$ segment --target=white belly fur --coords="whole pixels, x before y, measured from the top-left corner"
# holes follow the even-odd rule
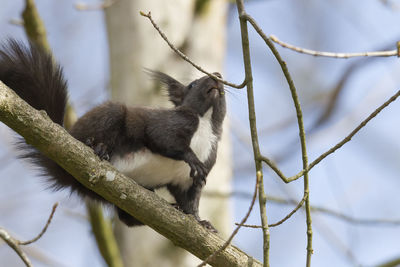
[[[169,158],[156,154],[145,148],[133,153],[130,153],[123,156],[116,156],[111,159],[111,163],[120,171],[131,178],[144,187],[151,188],[171,183],[175,185],[179,185],[184,190],[189,188],[192,183],[192,179],[190,176],[190,169],[187,163]],[[190,147],[199,159],[200,161],[205,162],[217,141],[217,137],[212,130],[211,118],[213,110],[211,107],[202,117],[199,117],[199,125],[191,140]]]

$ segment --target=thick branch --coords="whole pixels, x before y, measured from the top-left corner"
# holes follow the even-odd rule
[[[100,161],[90,148],[73,138],[60,126],[52,122],[44,112],[35,110],[22,100],[11,90],[0,82],[0,120],[25,138],[28,143],[34,146],[70,173],[81,183],[124,210],[169,239],[175,244],[185,249],[203,260],[224,244],[224,240],[202,227],[194,218],[175,209],[164,200],[152,192],[145,189],[119,172],[106,161]],[[233,246],[229,246],[219,254],[209,263],[214,266],[262,266],[259,262]]]

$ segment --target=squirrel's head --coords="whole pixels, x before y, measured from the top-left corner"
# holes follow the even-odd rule
[[[193,110],[201,116],[212,107],[225,113],[225,97],[223,84],[219,81],[209,76],[204,76],[191,82],[186,86],[180,83],[180,82],[165,74],[160,72],[152,72],[152,76],[154,77],[162,83],[165,84],[168,90],[169,99],[176,107],[183,106],[187,107]],[[221,74],[215,72],[214,75],[221,78]]]

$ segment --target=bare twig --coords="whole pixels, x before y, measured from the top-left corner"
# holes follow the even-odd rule
[[[157,24],[156,24],[151,15],[151,12],[145,13],[141,11],[140,14],[141,15],[148,18],[152,24],[153,26],[168,45],[174,52],[184,60],[191,64],[193,66],[200,71],[217,80],[228,86],[239,89],[244,88],[246,85],[246,81],[244,81],[240,84],[239,85],[232,83],[229,82],[220,78],[209,72],[205,70],[200,66],[195,63],[187,56],[172,44],[161,30]]]
[[[337,58],[345,58],[345,59],[353,57],[382,57],[399,56],[399,49],[387,51],[362,52],[356,53],[336,53],[330,52],[316,51],[299,47],[289,44],[279,40],[276,36],[270,34],[269,38],[274,42],[285,48],[301,53],[314,56],[330,57]],[[399,47],[398,43],[396,46]]]
[[[321,155],[312,162],[304,169],[295,175],[290,177],[286,177],[273,161],[264,156],[261,156],[261,160],[265,162],[270,168],[274,170],[277,175],[286,183],[294,181],[298,179],[304,175],[305,171],[309,171],[316,165],[328,156],[333,153],[338,149],[348,142],[364,127],[385,108],[397,99],[400,95],[400,89],[392,96],[380,106],[375,110],[365,119],[351,132],[338,143],[327,151]]]
[[[363,218],[356,218],[349,215],[343,214],[343,213],[326,208],[325,207],[311,206],[311,211],[314,212],[319,212],[325,215],[331,216],[337,219],[338,219],[342,220],[348,223],[359,225],[375,227],[380,227],[385,226],[392,227],[390,226],[397,227],[400,225],[400,219],[379,219],[373,218],[369,219]],[[248,225],[244,224],[243,226],[245,227],[256,228],[262,228],[262,226],[260,225]],[[290,201],[290,204],[295,204],[294,202]],[[275,226],[271,224],[270,227],[271,227]],[[238,223],[234,224],[238,225]]]
[[[356,218],[352,216],[324,207],[319,206],[311,205],[311,212],[321,213],[325,215],[331,216],[337,219],[342,220],[348,223],[367,226],[392,226],[396,227],[400,225],[400,219],[388,219],[372,218],[368,219],[364,218]],[[250,199],[253,195],[249,192],[235,191],[226,193],[206,191],[204,194],[205,197],[214,197],[223,198],[236,197]],[[286,199],[278,197],[272,196],[267,196],[267,201],[275,204],[288,205],[294,205],[302,207],[302,203],[304,198],[299,202],[293,199]],[[256,226],[255,228],[261,228],[261,226]],[[273,223],[268,226],[273,227]],[[240,223],[234,223],[237,225]],[[243,225],[248,227],[248,225]]]
[[[19,245],[27,245],[35,242],[43,236],[43,235],[47,230],[47,229],[51,222],[55,212],[58,205],[58,202],[53,205],[51,213],[48,219],[46,224],[40,233],[34,238],[30,240],[22,242],[20,240]]]
[[[222,247],[212,254],[205,259],[202,263],[197,266],[199,267],[204,266],[214,257],[219,253],[225,249],[232,241],[234,237],[238,232],[240,228],[244,225],[248,218],[253,208],[257,195],[257,194],[259,187],[259,181],[261,177],[261,173],[257,172],[255,188],[249,208],[246,214],[239,224],[237,224],[238,227],[233,231],[231,235]]]
[[[333,147],[324,153],[312,162],[307,168],[308,171],[329,155],[333,153],[338,149],[351,140],[357,132],[363,128],[369,121],[375,117],[385,108],[390,104],[396,100],[400,95],[400,90],[399,90],[391,97],[375,110],[364,120],[348,135],[342,140]]]
[[[270,239],[270,233],[268,227],[268,223],[266,211],[266,204],[267,198],[264,189],[262,162],[260,159],[261,154],[259,144],[257,128],[253,84],[252,69],[250,53],[247,21],[245,15],[246,14],[243,0],[236,0],[236,4],[238,12],[240,23],[242,50],[245,73],[245,77],[247,92],[248,107],[250,128],[251,137],[256,171],[258,176],[260,174],[259,185],[259,204],[261,221],[263,228],[262,230],[263,234],[263,263],[264,267],[269,267]]]
[[[310,209],[314,212],[319,212],[323,214],[331,216],[335,218],[340,219],[349,223],[361,225],[366,226],[393,226],[398,227],[400,224],[400,220],[398,219],[378,219],[374,218],[370,219],[362,218],[356,218],[327,208],[321,207],[313,207]]]
[[[275,227],[282,224],[283,223],[287,220],[302,207],[304,203],[308,197],[308,195],[306,192],[301,200],[293,210],[287,215],[282,219],[279,221],[275,223],[267,225],[270,227]]]
[[[103,10],[110,7],[117,2],[119,1],[117,0],[105,0],[105,1],[95,4],[88,4],[83,2],[79,2],[75,3],[75,8],[80,11],[88,11],[99,10]]]
[[[306,142],[305,131],[303,121],[303,117],[299,100],[297,95],[297,91],[286,64],[281,57],[274,45],[261,29],[253,18],[244,12],[241,17],[245,18],[253,27],[260,36],[265,42],[267,46],[268,46],[278,62],[287,81],[291,94],[296,111],[302,155],[303,166],[305,206],[306,212],[307,238],[307,259],[306,266],[309,267],[311,264],[311,256],[313,252],[312,245],[312,224],[310,208],[309,193],[309,180],[307,166],[308,168],[308,160],[306,148]],[[266,226],[263,224],[264,228]]]
[[[23,245],[27,245],[35,242],[43,236],[51,222],[52,219],[55,211],[59,203],[55,203],[53,206],[52,211],[48,219],[46,224],[40,233],[34,238],[30,240],[26,241],[21,241],[11,236],[4,228],[0,227],[0,238],[2,238],[17,254],[22,260],[25,264],[26,266],[31,267],[32,265],[31,261],[29,259],[20,246]]]
[[[8,245],[8,246],[12,248],[25,264],[28,267],[32,267],[32,264],[30,260],[24,252],[20,247],[19,245],[19,241],[11,236],[4,228],[0,227],[0,238],[4,240]]]
[[[333,114],[338,105],[340,98],[339,96],[342,95],[346,85],[355,72],[362,68],[364,68],[377,60],[382,58],[376,57],[371,57],[367,58],[359,58],[355,60],[345,68],[342,72],[341,78],[338,81],[330,90],[330,95],[328,103],[325,105],[324,109],[319,117],[313,125],[309,129],[307,132],[311,133],[312,132],[330,118]],[[386,45],[378,50],[388,50],[391,46]],[[389,41],[390,45],[396,41]]]

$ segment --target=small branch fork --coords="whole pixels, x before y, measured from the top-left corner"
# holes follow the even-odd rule
[[[295,46],[284,42],[280,40],[274,35],[269,35],[269,39],[283,47],[301,53],[313,56],[329,57],[345,59],[353,57],[388,57],[395,56],[400,57],[400,42],[397,42],[396,46],[397,48],[396,50],[384,51],[363,52],[351,53],[338,53],[318,51],[308,49]]]
[[[30,240],[26,241],[21,241],[11,236],[4,228],[0,227],[0,238],[4,240],[17,254],[22,260],[25,264],[26,266],[31,267],[32,265],[31,261],[30,260],[20,246],[23,245],[28,245],[33,243],[40,239],[47,230],[52,220],[54,214],[59,203],[55,203],[53,206],[51,213],[48,219],[46,224],[40,233],[34,238]]]

